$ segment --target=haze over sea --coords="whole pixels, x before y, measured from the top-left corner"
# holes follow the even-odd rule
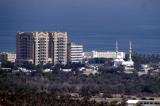
[[[127,51],[129,47],[129,40],[132,40],[134,52],[151,54],[153,53],[160,54],[160,0],[0,0],[0,51],[11,51],[15,52],[16,48],[16,40],[15,36],[17,31],[28,32],[39,31],[64,31],[68,32],[69,40],[70,41],[76,42],[84,45],[84,50],[87,51],[93,50],[104,51],[111,51],[115,50],[115,40],[119,40],[119,49],[122,51]]]

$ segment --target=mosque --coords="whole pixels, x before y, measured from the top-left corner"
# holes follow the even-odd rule
[[[130,40],[129,46],[130,44],[129,51],[129,59],[126,61],[122,58],[119,56],[118,55],[118,43],[116,40],[116,58],[114,60],[114,67],[116,67],[123,66],[125,70],[134,70],[134,61],[132,59],[132,45]]]

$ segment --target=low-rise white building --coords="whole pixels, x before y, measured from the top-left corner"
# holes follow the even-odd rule
[[[128,100],[127,102],[127,106],[137,106],[137,104],[140,104],[140,106],[160,106],[160,100]]]
[[[141,70],[147,73],[150,71],[148,70],[153,70],[154,68],[147,64],[142,64],[141,66]]]
[[[45,69],[41,72],[47,73],[48,72],[52,72],[52,70],[50,69]]]
[[[89,52],[84,52],[84,58],[104,58],[111,59],[115,59],[117,56],[118,54],[118,57],[123,58],[125,58],[125,52],[118,52],[116,55],[116,52],[108,51],[100,52],[96,51],[93,51]]]
[[[18,70],[25,73],[31,73],[32,71],[28,69],[22,67],[18,67]]]
[[[0,53],[0,61],[3,62],[7,61],[14,62],[15,62],[16,58],[16,54],[14,53],[13,53],[4,52]]]
[[[84,75],[88,75],[87,76],[92,74],[93,75],[100,73],[98,72],[99,71],[94,69],[88,68],[86,68],[83,72]]]
[[[71,69],[60,69],[61,71],[66,72],[71,72],[73,70]]]
[[[153,69],[154,68],[147,64],[142,64],[141,67],[141,71],[137,72],[138,74],[138,76],[146,75],[150,72],[149,71]]]

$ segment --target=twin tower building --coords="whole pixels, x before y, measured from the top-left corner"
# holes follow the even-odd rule
[[[36,65],[41,64],[45,64],[49,63],[58,64],[58,63],[65,64],[68,62],[82,62],[83,56],[83,46],[81,45],[76,44],[72,43],[68,44],[68,39],[67,32],[17,32],[16,37],[16,55],[17,53],[16,62],[18,63],[29,62]]]

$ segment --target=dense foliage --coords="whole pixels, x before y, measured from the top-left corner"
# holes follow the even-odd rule
[[[160,94],[160,80],[157,76],[157,78],[149,76],[145,76],[139,77],[135,74],[131,75],[121,74],[114,72],[113,73],[109,71],[106,70],[101,72],[103,74],[92,76],[94,75],[86,76],[79,73],[66,73],[59,71],[51,73],[45,73],[37,72],[28,74],[24,73],[20,73],[14,74],[13,73],[0,71],[0,96],[1,100],[0,103],[3,105],[18,105],[20,106],[21,104],[28,105],[37,105],[41,106],[45,105],[64,106],[77,106],[84,106],[84,104],[87,104],[87,106],[112,106],[107,102],[102,103],[98,103],[84,99],[80,100],[74,100],[68,96],[67,97],[62,94],[71,93],[78,93],[83,97],[90,97],[96,95],[100,93],[104,93],[104,97],[111,97],[111,94],[135,95],[141,96],[142,97],[147,95],[154,96],[159,96]]]
[[[111,98],[113,94],[130,95],[134,95],[142,97],[147,96],[160,96],[160,76],[154,76],[144,75],[140,77],[135,73],[133,74],[124,74],[122,69],[120,68],[115,69],[111,67],[110,59],[106,64],[106,60],[102,59],[97,59],[89,61],[92,63],[105,63],[99,70],[100,74],[92,75],[87,76],[82,74],[82,72],[77,71],[78,67],[82,67],[86,65],[82,64],[81,65],[75,64],[69,64],[65,66],[58,65],[54,67],[50,64],[44,66],[40,66],[42,65],[36,67],[32,65],[27,63],[22,66],[31,69],[41,70],[44,68],[52,67],[53,72],[43,73],[41,71],[29,73],[25,73],[21,72],[17,73],[7,72],[0,70],[0,105],[9,106],[29,106],[27,105],[42,106],[81,106],[124,106],[124,104],[120,104],[118,105],[116,101],[110,103],[107,101],[102,103],[98,103],[94,101],[89,101],[89,98],[102,93],[104,98],[107,97]],[[153,63],[158,63],[160,56],[152,56],[152,55],[147,58],[145,55],[140,55],[134,54],[133,57],[137,67],[141,64],[150,62],[148,58],[153,61]],[[65,95],[71,93],[78,93],[82,99],[72,99],[70,95]],[[65,68],[71,68],[75,71],[71,72],[64,72],[60,71],[60,67]],[[2,66],[6,66],[17,69],[12,63],[6,63],[8,62],[2,64]]]

